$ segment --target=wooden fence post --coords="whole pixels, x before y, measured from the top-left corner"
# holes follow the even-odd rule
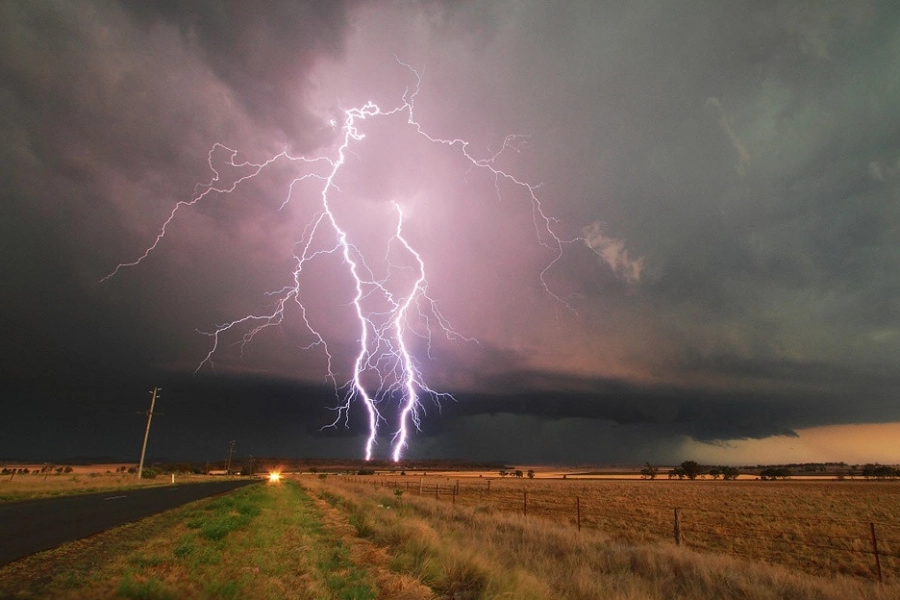
[[[680,508],[674,508],[674,536],[676,545],[680,546],[682,543],[681,529],[680,522]]]
[[[490,495],[491,480],[489,478],[487,481],[487,494]]]
[[[870,522],[870,527],[871,539],[873,547],[874,556],[875,556],[876,569],[879,582],[883,582],[882,573],[876,535],[874,522]]]
[[[576,514],[577,528],[580,532],[581,528],[581,518],[580,497],[576,495]]]
[[[527,492],[523,492],[523,516],[527,516]]]

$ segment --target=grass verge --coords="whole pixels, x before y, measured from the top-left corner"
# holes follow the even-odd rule
[[[310,497],[292,481],[278,484],[249,486],[220,497],[205,500],[45,553],[41,553],[0,569],[0,598],[121,598],[155,600],[174,598],[285,598],[343,600],[366,600],[378,598],[365,566],[354,564],[343,541],[323,526],[321,514]]]

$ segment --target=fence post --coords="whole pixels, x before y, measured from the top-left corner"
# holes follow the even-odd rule
[[[581,516],[580,501],[580,497],[576,495],[576,506],[577,524],[577,528],[580,532],[581,528]]]
[[[421,496],[423,493],[423,478],[420,478],[419,487],[419,495]]]
[[[674,536],[676,545],[680,546],[682,544],[682,540],[680,522],[680,508],[674,508]]]
[[[871,539],[873,547],[874,556],[875,556],[876,569],[879,582],[883,582],[882,573],[876,535],[874,522],[870,522],[870,527]]]
[[[490,495],[491,480],[489,478],[487,481],[487,495]]]
[[[523,516],[527,516],[527,492],[523,492]]]

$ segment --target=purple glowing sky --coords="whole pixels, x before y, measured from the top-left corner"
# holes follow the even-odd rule
[[[299,182],[283,208],[292,179],[327,167],[280,159],[228,195],[215,194],[179,210],[164,239],[142,263],[101,284],[104,274],[144,253],[175,204],[194,198],[217,169],[221,183],[236,181],[252,168],[229,166],[230,155],[215,144],[236,150],[235,163],[260,163],[284,151],[292,156],[333,156],[346,110],[370,101],[387,108],[402,105],[404,92],[417,84],[399,57],[422,75],[414,115],[430,136],[469,141],[468,153],[487,160],[502,148],[508,134],[522,135],[494,164],[534,186],[559,240],[582,240],[564,245],[561,256],[535,226],[534,203],[523,188],[472,167],[457,147],[429,143],[399,114],[362,125],[366,137],[348,152],[333,206],[377,275],[392,272],[382,257],[401,208],[404,237],[421,254],[428,271],[428,293],[460,336],[415,337],[411,341],[425,380],[460,401],[448,408],[444,424],[431,403],[424,430],[409,449],[424,455],[616,460],[685,455],[700,448],[708,454],[746,439],[795,434],[806,427],[900,422],[900,14],[891,3],[272,2],[261,9],[247,3],[4,3],[0,6],[0,125],[4,141],[4,352],[10,379],[24,381],[39,371],[45,350],[101,369],[142,375],[153,382],[192,373],[210,349],[210,338],[197,333],[273,306],[268,294],[291,283],[297,247],[320,199],[321,180]],[[226,341],[201,373],[204,383],[235,376],[311,387],[326,383],[327,358],[295,311],[246,346]],[[302,297],[317,330],[327,339],[340,382],[346,382],[359,337],[352,323],[352,284],[339,256],[320,257],[303,274]],[[334,442],[359,454],[361,432],[338,440],[319,437],[320,414],[298,427],[302,444],[336,453]]]

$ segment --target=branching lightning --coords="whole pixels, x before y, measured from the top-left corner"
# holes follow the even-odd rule
[[[566,245],[585,241],[579,238],[564,241],[553,230],[556,220],[546,214],[535,186],[497,167],[497,157],[508,151],[518,151],[528,138],[508,135],[499,151],[482,160],[471,154],[469,142],[461,138],[447,139],[431,136],[416,119],[414,108],[421,81],[418,71],[399,61],[415,78],[415,87],[406,90],[399,105],[386,110],[371,102],[344,111],[339,144],[330,156],[294,157],[283,151],[261,163],[235,163],[238,152],[218,143],[210,149],[208,160],[213,175],[207,183],[197,186],[192,198],[175,204],[153,241],[137,259],[117,265],[101,282],[109,280],[127,267],[137,266],[159,246],[180,210],[187,209],[213,195],[227,195],[277,161],[287,160],[321,168],[321,172],[305,174],[292,180],[281,208],[290,202],[296,186],[312,179],[320,182],[318,209],[294,247],[294,266],[289,285],[270,293],[271,309],[259,314],[249,314],[202,333],[211,339],[209,350],[196,369],[214,368],[214,357],[225,334],[244,331],[240,337],[242,349],[264,330],[282,324],[288,307],[295,307],[313,340],[305,349],[320,348],[327,362],[326,378],[334,387],[337,401],[333,426],[348,422],[350,409],[355,401],[364,405],[368,419],[368,433],[364,450],[366,460],[373,458],[380,428],[389,424],[385,405],[400,397],[391,437],[391,458],[398,462],[407,446],[412,427],[418,429],[425,409],[421,399],[429,398],[436,402],[453,396],[429,387],[408,344],[409,335],[424,336],[430,353],[432,333],[438,332],[454,340],[477,341],[456,332],[429,295],[425,261],[403,235],[404,213],[396,203],[396,227],[388,242],[387,259],[400,252],[413,264],[414,276],[399,292],[389,276],[378,278],[332,208],[332,196],[339,191],[335,178],[347,168],[346,159],[353,146],[364,142],[362,127],[365,121],[406,114],[406,125],[431,144],[445,146],[463,157],[473,167],[491,175],[498,198],[504,183],[522,190],[530,200],[536,237],[553,255],[540,273],[540,280],[547,293],[560,302],[565,302],[551,290],[545,278],[562,256]],[[338,381],[326,338],[311,321],[302,299],[301,276],[313,261],[325,255],[339,255],[355,286],[352,304],[358,330],[358,347],[349,381]],[[229,156],[227,165],[245,173],[227,184],[214,164],[214,154],[224,152]],[[426,324],[423,330],[411,324],[413,317]]]

